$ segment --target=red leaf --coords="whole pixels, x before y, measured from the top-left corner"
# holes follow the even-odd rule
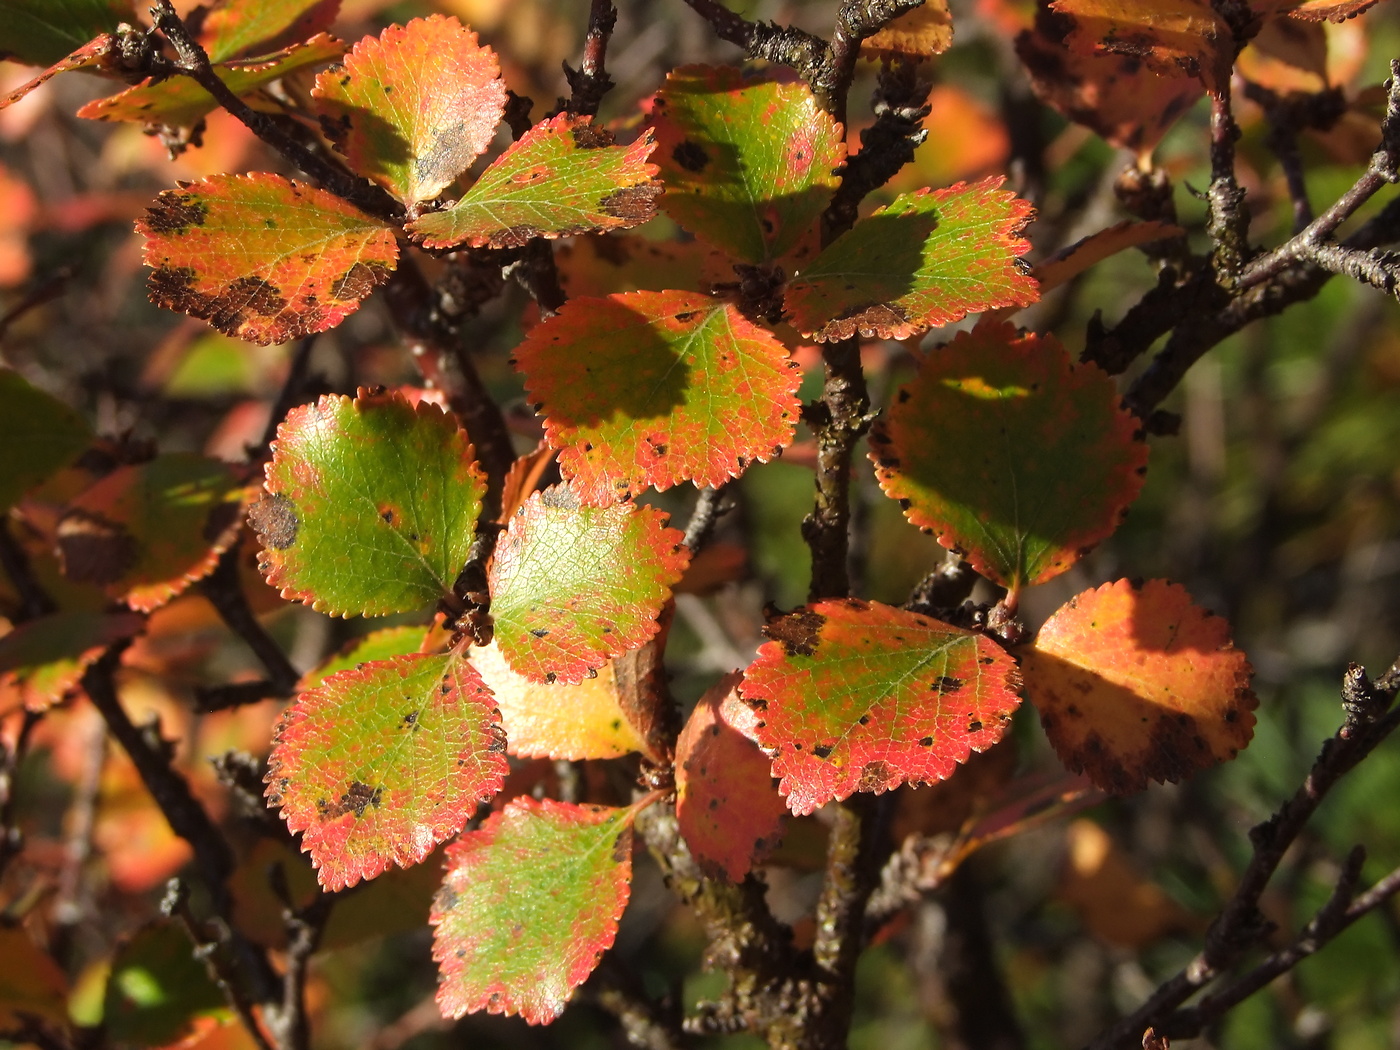
[[[110,66],[116,67],[112,57],[115,51],[116,38],[110,34],[104,33],[97,36],[65,57],[52,64],[37,76],[0,98],[0,111],[5,109],[21,100],[44,83],[61,73],[78,69],[95,67],[105,70]]]
[[[1019,676],[1014,659],[992,640],[931,618],[877,603],[846,599],[819,602],[773,622],[764,631],[773,640],[763,645],[745,674],[739,693],[757,712],[756,739],[773,757],[772,770],[792,812],[802,815],[859,791],[884,792],[904,782],[923,783],[945,779],[971,752],[983,750],[1000,740],[1018,703]]]
[[[560,468],[585,502],[599,504],[632,497],[652,485],[662,490],[689,479],[699,486],[719,484],[743,472],[750,462],[767,460],[792,441],[799,406],[795,394],[802,378],[781,343],[769,332],[744,319],[733,306],[698,293],[671,291],[634,293],[569,300],[557,316],[531,330],[516,352],[517,365],[526,374],[527,394],[545,416],[546,437],[552,447],[560,449]]]

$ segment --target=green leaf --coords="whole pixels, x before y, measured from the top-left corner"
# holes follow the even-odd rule
[[[1037,285],[1019,258],[1031,245],[1017,235],[1031,217],[1032,205],[999,188],[1004,179],[995,176],[972,185],[961,183],[947,189],[904,194],[839,237],[788,284],[785,301],[794,325],[804,336],[823,342],[859,336],[904,339],[930,327],[952,323],[969,314],[1000,307],[1029,305],[1038,298]]]
[[[631,498],[651,485],[661,490],[691,479],[697,486],[716,485],[742,473],[751,461],[771,459],[793,439],[799,406],[796,393],[802,377],[783,346],[770,332],[746,320],[733,306],[696,292],[642,292],[570,300],[555,317],[531,330],[514,355],[525,376],[528,397],[544,415],[549,446],[561,450],[560,467],[583,501],[596,504]]]
[[[518,797],[487,820],[479,830],[465,834],[448,848],[448,871],[429,918],[435,929],[433,955],[441,970],[437,1001],[444,1015],[453,1018],[481,1010],[501,1014],[518,1014],[532,1024],[548,1024],[561,1014],[574,988],[585,980],[613,941],[630,893],[631,863],[631,826],[636,810],[580,805]]]
[[[157,305],[207,320],[220,332],[259,344],[280,343],[338,325],[397,266],[398,250],[392,229],[327,192],[264,172],[247,176],[221,175],[161,193],[136,228],[146,238],[144,260],[154,270],[149,279],[149,296]]]
[[[652,114],[658,141],[657,159],[666,188],[661,207],[684,228],[745,262],[759,264],[774,260],[794,247],[811,228],[841,181],[837,172],[846,157],[841,129],[820,106],[804,82],[776,82],[770,73],[754,76],[732,67],[686,66],[670,72]]]
[[[89,102],[77,111],[78,117],[113,122],[128,122],[171,127],[189,127],[220,106],[212,96],[192,78],[176,76],[157,81],[149,79],[116,95]],[[332,36],[322,34],[302,43],[294,44],[279,52],[252,60],[215,65],[214,71],[235,95],[246,98],[270,83],[296,70],[334,60],[344,53],[345,46]]]
[[[225,999],[197,958],[195,946],[182,928],[169,921],[158,921],[139,930],[117,950],[105,992],[102,1021],[106,1035],[118,1045],[138,1047],[166,1047],[179,1041],[191,1028],[195,1018],[226,1011]]]
[[[227,464],[191,453],[171,453],[137,466],[121,467],[99,480],[68,505],[56,527],[57,549],[67,579],[101,585],[109,595],[140,611],[151,611],[212,571],[218,558],[238,536],[247,488]]]
[[[299,43],[328,28],[338,12],[341,0],[223,0],[212,5],[201,26],[201,41],[212,61],[218,63],[242,54],[261,54],[270,45],[284,38],[292,43]]]
[[[928,783],[945,779],[974,751],[983,751],[1001,739],[1019,702],[1020,679],[1015,660],[992,640],[928,617],[877,603],[848,599],[818,602],[771,623],[764,629],[769,638],[745,673],[740,695],[759,713],[754,736],[773,758],[772,770],[792,812],[802,815],[859,791],[882,793],[904,783]]]
[[[427,629],[420,625],[405,625],[378,630],[356,639],[317,667],[303,676],[298,685],[299,690],[304,691],[317,687],[328,677],[341,671],[352,670],[364,663],[387,660],[394,657],[411,655],[422,650]]]
[[[400,393],[329,396],[293,410],[279,427],[273,457],[266,467],[266,493],[253,507],[249,518],[264,546],[259,568],[284,597],[305,602],[330,615],[384,615],[420,609],[449,593],[467,558],[486,485],[468,439],[454,417],[427,403],[412,407]]]
[[[56,63],[101,34],[114,32],[122,22],[133,23],[137,22],[131,0],[6,0],[0,24],[0,58],[11,58],[27,65],[46,66]]]
[[[653,218],[661,184],[655,181],[656,167],[645,160],[655,147],[648,132],[629,146],[614,146],[612,135],[588,118],[562,113],[533,127],[491,164],[457,204],[443,211],[427,213],[408,226],[408,231],[430,249],[459,246],[502,248],[521,247],[534,237],[554,238],[629,228]]]
[[[901,503],[910,522],[937,536],[943,546],[962,552],[976,570],[1017,593],[1025,585],[1043,582],[1062,572],[1115,529],[1141,488],[1148,451],[1136,418],[1121,405],[1113,380],[1093,364],[1076,365],[1054,336],[1018,335],[1010,324],[983,325],[929,354],[913,382],[901,389],[884,420],[871,429],[871,454],[882,490]],[[949,448],[968,450],[950,456]]]
[[[600,508],[582,506],[568,486],[560,485],[533,494],[511,519],[499,541],[488,574],[496,642],[513,670],[533,681],[576,683],[612,658],[644,644],[658,629],[657,616],[690,559],[680,531],[665,527],[666,516],[652,507],[621,504]]]
[[[436,15],[387,28],[378,38],[366,37],[356,44],[342,66],[319,74],[313,93],[323,128],[357,173],[370,178],[408,205],[437,197],[489,146],[505,108],[506,92],[494,51],[477,43],[477,36],[452,17]]]
[[[269,804],[280,808],[290,831],[303,833],[303,849],[310,854],[324,888],[338,890],[372,878],[396,864],[405,867],[422,861],[436,845],[461,830],[477,806],[500,790],[506,772],[505,743],[492,696],[473,668],[456,653],[397,657],[333,675],[317,689],[302,694],[279,724],[266,778]]]
[[[13,370],[0,370],[0,447],[6,451],[0,459],[0,512],[6,511],[27,491],[73,460],[90,442],[92,433],[87,421],[80,413],[53,397],[35,388]]]
[[[138,634],[144,625],[144,617],[131,613],[78,612],[59,612],[23,623],[0,639],[0,689],[17,689],[27,710],[42,711],[65,698],[78,684],[86,668],[99,657],[112,642]]]

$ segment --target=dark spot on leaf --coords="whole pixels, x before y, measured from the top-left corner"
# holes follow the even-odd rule
[[[820,630],[826,618],[820,614],[809,610],[802,610],[780,618],[762,628],[765,635],[769,638],[780,643],[788,657],[801,656],[810,656],[815,653]]]
[[[627,861],[630,848],[630,829],[625,829],[617,835],[613,845],[612,857],[615,863],[623,863]]]
[[[136,541],[122,524],[110,520],[97,513],[75,508],[66,512],[57,525],[56,538],[63,574],[72,581],[107,585],[121,579],[137,562],[139,551]]]
[[[419,713],[416,709],[405,713],[402,717],[398,728],[412,727],[416,729],[417,727]]]
[[[534,628],[529,631],[530,634],[537,638],[545,638],[549,633],[548,629],[542,628]]]
[[[696,317],[699,311],[686,311],[675,315],[674,314],[676,320],[682,323],[688,323],[695,317]]]
[[[388,507],[380,509],[379,516],[386,524],[392,525],[394,521],[395,515],[393,509]]]
[[[614,137],[606,128],[595,124],[591,121],[581,121],[570,127],[570,133],[576,148],[584,150],[608,147],[614,144]]]
[[[819,759],[827,759],[833,750],[833,746],[823,745],[818,745],[813,748],[813,752]]]
[[[983,723],[979,720],[972,720],[968,726],[968,733],[974,733],[979,732],[983,727]]]
[[[443,885],[436,894],[434,901],[435,909],[441,912],[451,911],[456,907],[460,899],[459,894],[449,886]]]
[[[870,714],[863,714],[858,720],[858,724],[862,726],[868,725],[870,721]]]
[[[249,510],[249,520],[264,546],[274,550],[284,550],[294,543],[298,533],[299,521],[293,501],[284,494],[265,493]]]
[[[532,240],[542,235],[544,231],[540,227],[529,224],[519,224],[501,229],[492,233],[488,240],[488,247],[499,249],[523,247]]]
[[[379,262],[356,262],[348,271],[332,282],[330,294],[334,300],[361,300],[377,286],[387,281],[391,273],[390,268]]]
[[[366,808],[370,806],[380,807],[382,799],[382,788],[372,789],[369,785],[354,779],[336,802],[332,803],[324,799],[318,800],[317,807],[323,819],[334,820],[353,810],[357,818],[362,817]]]
[[[941,693],[948,693],[955,692],[961,689],[965,684],[964,680],[947,676],[939,676],[933,683],[933,687]]]
[[[194,194],[178,190],[165,190],[159,194],[152,206],[147,209],[145,224],[154,233],[181,233],[192,226],[202,226],[208,217],[208,206]]]
[[[878,760],[867,763],[863,768],[857,786],[857,791],[870,792],[879,792],[885,790],[896,777],[888,763],[882,760]]]
[[[672,151],[672,159],[683,169],[693,172],[700,172],[706,167],[710,160],[709,156],[702,146],[695,142],[687,139],[678,144]]]
[[[656,200],[662,189],[661,185],[654,181],[620,188],[601,198],[598,204],[599,211],[606,215],[623,221],[628,224],[636,224],[647,221],[656,214]]]
[[[933,742],[933,738],[930,736],[924,736],[919,741],[919,745],[926,747],[932,746]]]

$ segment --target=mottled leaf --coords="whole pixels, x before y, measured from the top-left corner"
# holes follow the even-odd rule
[[[718,484],[740,474],[753,460],[766,461],[792,441],[799,405],[795,394],[802,378],[776,336],[743,318],[733,306],[698,293],[673,291],[635,293],[569,300],[557,316],[531,330],[514,354],[525,376],[528,397],[544,415],[547,441],[560,451],[560,468],[586,503],[604,503],[636,496],[649,485],[664,489],[690,479],[700,486]]]
[[[1227,86],[1234,57],[1234,37],[1229,25],[1208,0],[1052,0],[1050,7],[1056,14],[1058,31],[1071,49],[1085,55],[1119,54],[1140,62],[1157,74],[1198,78],[1209,92],[1221,91]]]
[[[5,452],[0,458],[0,513],[6,511],[27,491],[73,460],[90,442],[92,434],[86,419],[70,406],[31,385],[17,372],[0,368],[0,448]]]
[[[737,884],[780,840],[787,809],[772,780],[770,762],[754,741],[756,714],[740,700],[737,689],[740,676],[732,673],[707,692],[696,705],[676,743],[676,813],[681,832],[695,860],[711,877],[722,877]]]
[[[920,60],[937,56],[952,46],[954,32],[953,19],[946,0],[926,0],[922,5],[901,15],[861,43],[861,57],[883,61]]]
[[[893,203],[859,222],[825,249],[789,283],[785,301],[795,327],[807,337],[826,342],[856,336],[903,339],[929,327],[951,323],[971,313],[1010,305],[1025,306],[1039,298],[1035,283],[1018,257],[1029,249],[1029,243],[1016,236],[1032,215],[1030,204],[999,188],[1003,180],[996,176],[971,185],[961,183],[948,189],[901,194]]]
[[[136,23],[132,0],[5,0],[3,16],[0,20],[0,58],[8,58],[27,65],[44,66],[56,63],[102,34],[113,33],[122,22]]]
[[[612,658],[644,644],[657,630],[657,617],[690,558],[679,531],[665,527],[666,516],[653,508],[621,503],[600,508],[583,506],[566,484],[531,494],[499,539],[488,574],[496,642],[513,671],[533,681],[577,683]]]
[[[746,263],[765,263],[792,249],[825,208],[838,184],[845,151],[840,127],[818,105],[810,89],[800,81],[781,83],[767,75],[751,76],[734,67],[685,66],[671,72],[654,105],[653,118],[658,144],[657,159],[666,188],[661,207],[683,227]]]
[[[1075,364],[1054,336],[1018,335],[1009,323],[985,324],[928,354],[915,379],[900,390],[886,417],[870,431],[871,455],[882,490],[901,504],[909,520],[967,558],[974,568],[1013,592],[1055,576],[1115,530],[1142,486],[1148,452],[1137,420],[1121,403],[1112,379],[1092,364]]]
[[[1046,733],[1067,769],[1086,774],[1098,788],[1122,794],[1143,790],[1150,780],[1175,782],[1212,765],[1231,759],[1251,740],[1257,699],[1249,686],[1252,670],[1244,654],[1233,647],[1228,622],[1192,604],[1184,587],[1161,580],[1137,582],[1121,580],[1078,595],[1052,615],[1022,655],[1027,695],[1037,708]]]
[[[302,677],[298,684],[299,692],[317,688],[326,678],[341,671],[352,670],[364,663],[388,660],[395,657],[411,655],[423,650],[426,628],[420,625],[406,625],[374,631],[355,640]]]
[[[56,544],[65,576],[70,580],[101,585],[109,595],[140,611],[155,609],[213,570],[220,554],[236,539],[247,489],[226,464],[191,453],[171,453],[137,466],[121,467],[101,479],[70,503],[56,524]]]
[[[414,407],[399,393],[362,394],[355,399],[331,394],[293,410],[279,427],[273,457],[266,467],[266,492],[254,506],[249,517],[264,546],[259,568],[282,594],[333,615],[383,615],[423,608],[449,593],[466,560],[485,489],[484,478],[474,461],[472,447],[455,418],[426,402]]]
[[[44,83],[61,73],[86,68],[97,68],[115,73],[119,72],[116,54],[116,37],[104,32],[55,62],[35,77],[0,97],[0,111],[5,109],[21,100]]]
[[[448,870],[429,920],[436,927],[432,954],[441,969],[437,1000],[444,1016],[454,1018],[477,1011],[520,1016],[532,1024],[548,1024],[561,1014],[574,988],[586,979],[615,938],[618,921],[630,895],[633,810],[520,798],[448,847]]]
[[[392,229],[327,192],[269,173],[244,176],[220,175],[161,193],[136,228],[146,238],[144,259],[151,268],[149,296],[157,305],[207,320],[219,331],[254,343],[271,344],[322,331],[339,324],[397,266],[397,246]]]
[[[407,227],[411,235],[430,249],[459,246],[503,248],[521,247],[534,237],[555,238],[629,228],[653,218],[661,186],[654,178],[658,168],[646,162],[654,146],[649,132],[628,146],[614,146],[612,135],[588,118],[563,113],[536,125],[494,161],[456,204],[443,211],[426,213]]]
[[[295,43],[305,40],[329,27],[338,12],[341,0],[223,0],[212,5],[201,26],[201,42],[213,62],[220,62],[244,54],[262,54],[272,45],[284,40]]]
[[[990,639],[922,615],[871,602],[847,599],[821,602],[776,620],[764,629],[770,640],[760,648],[740,687],[741,696],[757,711],[756,740],[773,756],[772,771],[791,811],[801,816],[858,791],[885,792],[905,782],[922,783],[943,780],[974,751],[985,750],[1001,738],[1018,703],[1019,676],[1014,659]]]
[[[451,17],[436,15],[387,28],[378,38],[366,37],[356,44],[342,66],[319,74],[313,93],[324,130],[358,173],[370,178],[409,205],[438,196],[489,146],[505,108],[506,92],[494,51],[478,44],[476,35]]]
[[[78,117],[114,122],[127,122],[174,127],[190,127],[219,106],[215,99],[192,78],[176,76],[156,81],[149,79],[118,94],[89,102],[77,111]],[[345,45],[326,33],[259,59],[216,65],[213,71],[235,95],[245,98],[273,81],[298,69],[331,61],[343,54]]]
[[[512,670],[495,642],[469,651],[468,658],[492,692],[499,707],[508,742],[508,753],[522,758],[543,757],[566,760],[607,759],[644,749],[643,741],[627,719],[619,700],[618,683],[612,661],[602,665],[593,677],[574,684],[533,682]]]
[[[60,701],[76,687],[86,667],[98,658],[112,642],[135,635],[142,629],[144,618],[134,613],[80,612],[58,612],[23,623],[0,639],[0,693],[14,691],[28,711],[42,711]]]
[[[267,775],[269,805],[279,806],[290,831],[303,833],[303,849],[310,853],[322,886],[335,891],[374,877],[393,865],[408,866],[422,861],[436,845],[461,830],[478,805],[500,790],[506,770],[505,745],[493,698],[473,668],[456,654],[402,656],[334,674],[316,689],[302,694],[279,725]]]

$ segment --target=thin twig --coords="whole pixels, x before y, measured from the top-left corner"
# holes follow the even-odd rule
[[[605,67],[607,48],[617,21],[617,10],[612,0],[591,0],[588,27],[586,32],[580,68],[575,70],[564,62],[564,72],[570,87],[571,96],[567,104],[568,112],[578,115],[595,116],[602,99],[614,84]]]
[[[684,542],[693,554],[698,553],[706,544],[719,518],[733,508],[724,501],[732,481],[718,486],[708,486],[701,490],[684,532]]]
[[[301,676],[280,646],[263,627],[251,609],[239,578],[240,545],[236,542],[220,556],[213,572],[199,583],[199,588],[232,632],[246,643],[263,666],[276,696],[290,696]]]

